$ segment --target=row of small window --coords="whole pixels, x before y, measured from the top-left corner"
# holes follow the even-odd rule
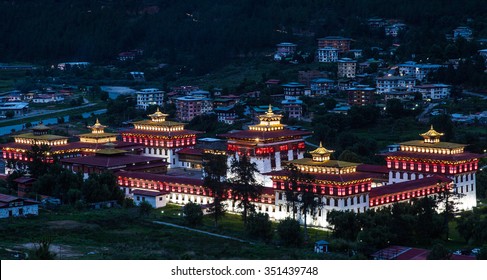
[[[136,196],[136,200],[138,201],[143,200],[141,201],[145,201],[145,197]],[[159,197],[158,198],[159,201],[163,201],[163,197],[161,196]]]
[[[467,182],[469,179],[468,180],[469,174],[467,174],[465,175],[455,176],[455,183],[462,182]],[[474,180],[474,173],[471,173],[470,176],[470,180]]]
[[[405,173],[407,175],[407,179],[410,180],[412,179],[412,175],[414,174],[415,175],[415,179],[418,179],[420,175],[422,177],[424,176],[421,174],[409,173],[401,172],[392,172],[392,176],[391,176],[394,180],[397,176],[398,173],[399,175],[399,179],[406,179],[404,178]]]
[[[158,155],[156,154],[162,155],[164,150],[164,155],[167,156],[168,156],[168,149],[157,149],[147,148],[145,149],[147,154],[151,154]],[[153,154],[152,152],[153,150]]]
[[[460,188],[460,193],[464,193],[464,190],[466,191],[465,192],[469,192],[469,188],[470,186],[470,191],[473,192],[474,190],[474,184],[469,185],[471,186],[467,185],[466,184],[465,188],[463,187],[465,186],[455,187],[455,193],[459,193],[458,192]]]
[[[356,196],[345,198],[344,199],[344,206],[348,206],[348,204],[352,205],[361,203],[360,201],[361,199],[363,204],[367,202],[367,196],[365,195],[359,195],[361,196]],[[333,201],[333,206],[338,207],[338,200],[340,199],[335,198],[323,197],[322,200],[323,205],[330,206],[332,205],[331,201]],[[284,200],[285,198],[285,194],[284,196],[283,192],[278,192],[278,200]],[[350,198],[350,203],[348,203],[348,202]]]

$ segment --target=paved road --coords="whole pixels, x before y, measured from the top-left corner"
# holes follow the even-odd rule
[[[438,103],[430,103],[417,118],[418,121],[421,122],[427,122],[429,120],[429,116],[426,114],[429,114],[434,107],[438,105]]]
[[[487,95],[478,93],[471,92],[466,90],[463,90],[463,94],[473,96],[480,97],[484,99],[487,99]]]
[[[32,117],[42,117],[42,116],[56,113],[61,112],[78,109],[83,108],[87,108],[96,105],[95,103],[85,105],[76,107],[56,110],[36,110],[35,112],[31,112],[22,116],[22,117],[10,119],[6,119],[0,120],[0,124],[5,122],[9,122],[13,120],[20,120]]]
[[[170,223],[158,221],[153,221],[153,223],[177,228],[184,229],[191,231],[197,232],[199,233],[208,235],[222,238],[232,240],[241,242],[246,243],[255,244],[255,243],[245,240],[229,236],[222,235],[209,232],[195,229],[193,228],[182,226]]]

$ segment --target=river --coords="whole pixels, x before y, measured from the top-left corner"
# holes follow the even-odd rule
[[[12,133],[12,129],[13,130],[17,131],[22,130],[25,125],[26,124],[19,124],[17,125],[12,125],[8,126],[0,127],[0,136],[1,136]],[[106,113],[107,109],[101,109],[99,110],[83,113],[80,115],[84,118],[89,118],[92,114],[97,115],[103,114]],[[52,124],[57,124],[59,119],[55,118],[46,118],[48,119],[43,119],[42,122],[47,125]],[[69,122],[69,116],[65,116],[63,117],[65,122]],[[38,121],[35,121],[30,123],[32,123],[32,125],[36,125],[40,122]]]

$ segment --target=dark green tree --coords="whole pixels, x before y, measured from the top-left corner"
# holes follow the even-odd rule
[[[50,247],[52,243],[52,238],[50,237],[42,237],[36,245],[35,243],[35,248],[32,259],[41,260],[51,260],[55,259],[56,255],[56,254],[50,251]]]
[[[453,219],[455,214],[458,210],[458,206],[461,205],[460,198],[465,196],[456,190],[456,187],[453,187],[446,183],[439,183],[441,186],[441,190],[438,194],[437,202],[442,214],[443,218],[443,225],[445,233],[445,240],[449,240],[449,232],[450,234],[449,226],[449,222]]]
[[[286,200],[287,206],[290,207],[293,214],[292,218],[295,219],[298,212],[299,194],[297,190],[299,186],[299,183],[303,175],[300,169],[294,164],[290,163],[283,168],[287,171],[287,177],[285,183],[284,181],[285,187],[285,192],[284,192]]]
[[[357,236],[361,229],[361,224],[355,213],[350,211],[338,211],[332,210],[334,211],[329,212],[327,216],[327,221],[332,228],[334,237],[341,238],[351,241],[355,241],[357,238]]]
[[[183,208],[183,213],[185,221],[188,225],[193,226],[198,226],[202,224],[203,222],[203,212],[201,206],[195,203],[191,202],[188,202]]]
[[[317,193],[317,189],[313,185],[314,177],[311,175],[306,173],[302,175],[299,183],[297,191],[298,195],[298,204],[300,213],[303,219],[304,237],[305,241],[309,240],[308,239],[308,226],[307,228],[308,221],[308,217],[313,218],[315,217],[320,209],[323,205],[321,198]]]
[[[230,169],[233,177],[229,179],[231,186],[232,195],[238,203],[238,207],[243,208],[242,217],[245,225],[246,225],[248,213],[254,211],[254,205],[252,201],[260,197],[264,187],[257,181],[256,176],[258,173],[258,169],[256,163],[251,162],[250,157],[244,154],[239,159],[233,158]]]
[[[303,242],[303,236],[299,222],[289,217],[280,221],[277,227],[277,231],[281,242],[287,246],[300,246]]]
[[[487,260],[487,245],[485,245],[480,248],[480,252],[476,255],[477,260]]]
[[[143,201],[138,205],[139,209],[139,215],[142,216],[148,216],[152,210],[153,208],[151,204],[146,201]]]
[[[272,224],[267,213],[250,213],[248,217],[247,222],[245,226],[247,234],[252,238],[262,240],[266,242],[270,242],[273,236]]]
[[[51,153],[51,148],[47,145],[33,145],[30,151],[27,152],[27,157],[32,159],[28,164],[30,174],[35,178],[37,178],[44,174],[48,173],[49,168],[49,164],[46,164],[48,160],[55,160]]]
[[[218,225],[218,221],[225,212],[225,204],[222,202],[224,201],[228,191],[228,186],[226,181],[227,169],[227,157],[224,155],[220,155],[208,153],[203,154],[203,187],[209,191],[213,201],[209,210],[212,214],[214,218],[215,226],[216,228]]]
[[[430,253],[428,254],[427,259],[430,260],[448,260],[450,259],[452,254],[451,253],[443,244],[439,243],[438,243],[434,245]]]

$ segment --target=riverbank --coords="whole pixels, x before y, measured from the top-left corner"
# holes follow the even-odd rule
[[[55,112],[47,112],[43,114],[39,114],[34,116],[30,116],[25,118],[15,119],[0,121],[0,126],[2,127],[14,125],[20,125],[24,124],[28,122],[36,121],[40,121],[41,119],[50,118],[54,118],[80,114],[84,113],[88,111],[95,111],[101,109],[106,109],[106,103],[95,103],[89,106],[84,106],[71,109],[57,111]]]

